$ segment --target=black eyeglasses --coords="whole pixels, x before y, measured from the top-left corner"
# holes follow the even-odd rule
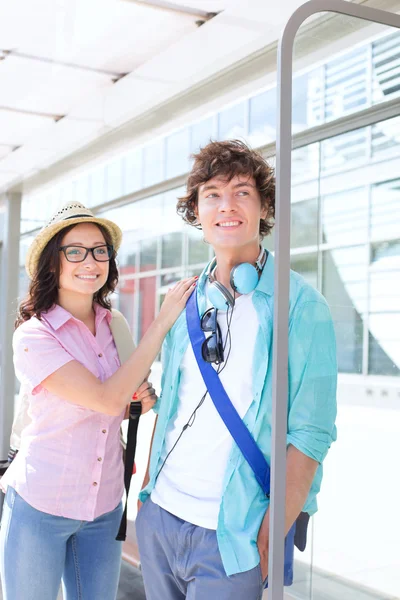
[[[75,263],[82,262],[85,260],[89,252],[91,252],[94,259],[98,262],[106,262],[110,261],[113,255],[114,251],[113,246],[108,244],[101,245],[91,248],[87,248],[82,246],[78,246],[68,245],[60,247],[59,250],[63,252],[67,261]]]
[[[214,363],[218,365],[224,362],[224,349],[223,347],[221,331],[217,321],[217,310],[213,307],[205,312],[201,318],[201,327],[204,332],[210,332],[213,334],[205,340],[202,345],[202,356],[205,361],[210,363]]]

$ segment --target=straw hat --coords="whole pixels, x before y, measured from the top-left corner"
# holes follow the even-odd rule
[[[69,202],[56,212],[50,220],[36,236],[28,250],[25,263],[26,271],[30,279],[32,280],[36,271],[41,253],[47,244],[59,231],[70,226],[88,222],[97,224],[103,226],[109,234],[115,251],[119,249],[122,238],[122,230],[114,223],[106,219],[95,217],[93,213],[81,203],[75,202]]]

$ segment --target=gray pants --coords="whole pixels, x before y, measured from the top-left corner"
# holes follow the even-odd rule
[[[166,511],[154,503],[149,498],[140,509],[136,522],[136,530],[143,576],[147,600],[233,600],[261,600],[263,589],[260,564],[251,570],[233,575],[228,577],[224,570],[219,550],[215,531],[190,524]]]

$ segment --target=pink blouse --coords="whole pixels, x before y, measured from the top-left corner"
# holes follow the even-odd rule
[[[96,333],[94,337],[85,324],[57,305],[41,317],[41,321],[34,317],[16,329],[13,340],[15,373],[29,393],[31,423],[23,431],[20,450],[0,482],[1,487],[5,492],[8,485],[12,486],[25,501],[38,510],[54,515],[80,520],[91,521],[116,507],[123,496],[123,465],[119,429],[124,416],[124,411],[117,417],[104,414],[67,401],[47,391],[41,384],[48,376],[70,361],[77,360],[103,382],[119,368],[120,363],[109,325],[112,313],[96,304]]]

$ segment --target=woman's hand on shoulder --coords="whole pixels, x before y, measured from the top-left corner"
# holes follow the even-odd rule
[[[195,288],[198,276],[188,278],[184,279],[175,284],[167,293],[156,320],[169,330],[173,325],[185,307],[188,300]]]

